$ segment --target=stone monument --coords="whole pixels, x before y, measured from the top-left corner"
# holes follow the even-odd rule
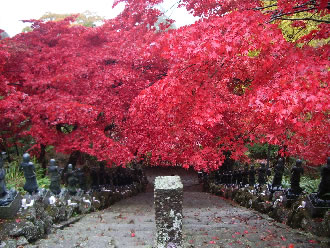
[[[253,165],[250,167],[249,174],[249,186],[254,186],[255,184],[255,176],[256,172]]]
[[[242,172],[243,174],[242,170],[238,170],[237,173],[237,183],[240,187],[242,183],[242,176],[243,176]]]
[[[78,180],[73,170],[73,168],[72,164],[69,164],[67,168],[67,188],[70,195],[75,195],[77,193],[77,189],[76,189],[78,182]]]
[[[0,219],[4,219],[13,218],[17,213],[21,205],[21,196],[15,189],[9,190],[6,188],[5,177],[4,160],[6,152],[1,152],[0,155]]]
[[[324,200],[330,200],[330,157],[328,157],[327,160],[327,164],[326,166],[322,168],[321,175],[321,182],[320,182],[317,194],[318,197]]]
[[[56,164],[56,163],[55,159],[51,159],[50,162],[48,169],[48,173],[51,182],[49,188],[52,193],[56,195],[60,194],[61,190],[61,184],[60,186],[61,180],[60,170]]]
[[[242,185],[244,186],[248,184],[249,183],[248,181],[249,177],[248,179],[249,175],[249,167],[247,163],[246,163],[244,167],[244,169],[242,173]]]
[[[30,161],[30,155],[27,153],[26,152],[23,156],[23,161],[20,165],[20,168],[23,170],[25,179],[26,181],[25,180],[24,190],[31,194],[36,193],[40,190],[38,190],[38,185],[36,177],[35,168],[34,164]]]
[[[282,179],[284,171],[284,162],[283,158],[280,158],[278,161],[278,162],[274,169],[274,176],[272,184],[272,188],[277,188],[281,187],[282,183]]]
[[[265,184],[266,184],[266,167],[265,163],[261,163],[261,167],[258,170],[258,182],[259,186],[261,186]]]
[[[306,204],[306,207],[312,217],[323,217],[325,214],[330,208],[330,157],[328,157],[327,160],[327,164],[326,166],[322,168],[321,175],[321,181],[319,185],[318,192],[309,194],[308,197]]]
[[[173,247],[179,248],[183,248],[182,233],[182,217],[183,186],[179,176],[164,176],[162,177],[156,177],[155,182],[154,194],[155,208],[156,234],[156,241],[155,247],[160,248],[166,248],[170,245],[174,245]]]
[[[78,184],[79,188],[85,192],[88,190],[87,182],[87,178],[83,169],[80,168],[79,167],[75,173],[76,177],[78,181]]]
[[[239,171],[235,170],[233,172],[232,180],[232,184],[237,185],[237,182],[238,172]]]
[[[299,158],[297,161],[296,159],[296,165],[292,168],[291,172],[291,176],[290,180],[291,182],[291,186],[290,193],[298,195],[304,190],[300,187],[300,178],[304,171],[302,167],[302,162]]]

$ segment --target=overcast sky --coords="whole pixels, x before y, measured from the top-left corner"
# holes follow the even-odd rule
[[[88,10],[106,18],[107,19],[112,18],[122,11],[124,5],[118,6],[114,9],[112,9],[113,0],[8,0],[1,3],[0,12],[0,28],[6,31],[11,37],[22,31],[22,30],[27,24],[20,21],[21,20],[38,19],[47,12],[62,14],[69,13],[81,13]],[[190,16],[184,8],[170,8],[179,0],[166,0],[166,3],[162,6],[164,10],[168,10],[166,14],[176,21],[176,26],[179,27],[188,24],[193,23],[195,19],[191,14]]]

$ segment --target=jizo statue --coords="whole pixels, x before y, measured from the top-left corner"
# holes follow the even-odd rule
[[[50,162],[48,169],[48,173],[51,182],[49,188],[52,193],[56,195],[60,193],[61,191],[61,184],[60,186],[61,180],[60,170],[59,168],[56,164],[56,163],[55,159],[51,159]]]
[[[30,155],[27,153],[26,152],[23,156],[23,161],[20,166],[24,173],[25,180],[26,180],[24,187],[23,187],[25,191],[29,192],[30,194],[37,193],[38,191],[38,185],[36,177],[35,168],[34,164],[30,161]]]

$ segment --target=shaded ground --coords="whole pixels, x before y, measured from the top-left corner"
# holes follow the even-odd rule
[[[151,182],[156,175],[168,175],[177,174],[181,175],[184,186],[184,219],[183,223],[184,229],[185,247],[291,247],[315,247],[330,247],[325,243],[330,241],[304,233],[273,221],[269,217],[252,210],[241,207],[234,203],[216,196],[201,192],[198,183],[197,175],[193,172],[152,169],[148,171],[148,177]],[[117,247],[121,248],[136,247],[152,247],[155,229],[152,184],[147,192],[117,203],[105,210],[87,215],[78,222],[69,227],[48,236],[48,239],[38,241],[35,245],[39,247],[63,247],[67,248],[74,247]]]

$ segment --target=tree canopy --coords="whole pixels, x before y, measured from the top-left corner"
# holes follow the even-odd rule
[[[154,7],[162,1],[125,0],[125,10],[114,19],[105,21],[104,25],[92,28],[79,25],[70,25],[77,17],[68,17],[59,21],[32,20],[33,32],[23,33],[0,42],[0,105],[1,145],[8,145],[22,136],[32,136],[35,143],[32,149],[37,153],[41,145],[54,145],[57,151],[67,153],[79,151],[95,156],[100,160],[123,165],[134,158],[148,158],[153,164],[162,165],[174,164],[206,171],[218,168],[223,162],[228,151],[233,159],[246,160],[247,145],[254,142],[267,143],[280,146],[282,155],[300,157],[315,165],[323,163],[329,151],[329,46],[325,41],[309,46],[311,40],[327,40],[329,36],[328,19],[328,2],[303,0],[287,1],[200,0],[180,1],[182,5],[201,19],[194,24],[177,29],[168,29],[172,21],[158,25],[157,21],[162,13]],[[288,42],[283,35],[283,22],[292,19],[292,26],[304,29],[304,25],[313,21],[315,29],[307,31],[293,42]],[[304,17],[298,18],[298,13],[304,13]]]

